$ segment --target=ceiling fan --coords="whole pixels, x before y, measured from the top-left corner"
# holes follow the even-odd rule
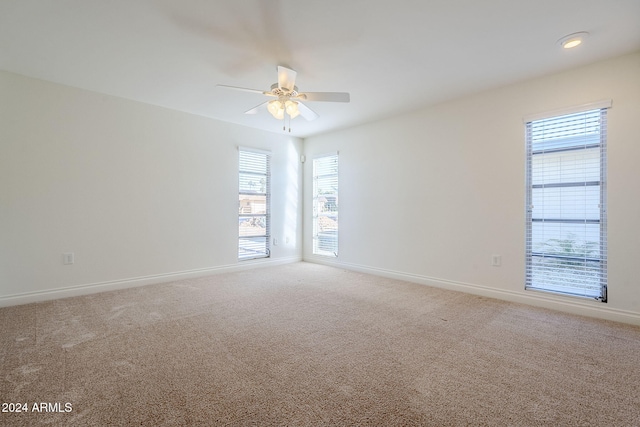
[[[288,116],[290,120],[300,115],[309,121],[318,118],[318,114],[300,101],[323,102],[350,102],[350,97],[349,93],[343,92],[299,92],[295,83],[297,72],[284,66],[277,66],[278,78],[277,82],[272,85],[270,90],[266,91],[225,85],[216,85],[219,87],[255,93],[259,93],[275,99],[266,101],[251,109],[245,112],[245,114],[255,114],[266,107],[266,108],[276,119],[283,120]],[[286,126],[282,128],[285,130]]]

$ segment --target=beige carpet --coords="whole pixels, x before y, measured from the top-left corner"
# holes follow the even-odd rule
[[[0,402],[28,403],[27,413],[0,413],[0,426],[45,425],[68,426],[142,425],[265,426],[449,426],[482,425],[509,426],[640,426],[640,327],[585,318],[306,263],[300,263],[100,294],[0,309],[1,339]],[[46,408],[62,412],[33,412],[33,404],[50,403]]]

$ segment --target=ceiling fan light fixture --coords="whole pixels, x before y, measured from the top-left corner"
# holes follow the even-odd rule
[[[268,103],[267,107],[268,111],[272,114],[273,117],[280,120],[284,118],[284,112],[285,110],[282,104],[279,100],[273,100]]]
[[[298,116],[300,113],[298,109],[298,103],[294,101],[288,100],[285,103],[285,109],[287,113],[291,118],[292,119]]]
[[[584,32],[576,32],[578,33],[573,33],[563,37],[558,40],[558,44],[564,49],[571,49],[576,47],[583,43],[590,33]]]

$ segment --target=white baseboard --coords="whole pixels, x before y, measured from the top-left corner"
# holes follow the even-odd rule
[[[612,308],[601,302],[551,294],[535,291],[524,291],[518,292],[498,289],[485,286],[420,275],[337,261],[335,258],[311,257],[305,257],[304,261],[332,266],[374,275],[456,291],[492,298],[535,306],[575,314],[636,325],[640,325],[640,313]]]
[[[0,296],[0,307],[4,307],[44,301],[116,290],[187,279],[217,274],[241,271],[261,267],[274,266],[302,261],[301,257],[297,257],[258,259],[239,262],[235,264],[183,271],[116,280],[79,285],[11,295]]]

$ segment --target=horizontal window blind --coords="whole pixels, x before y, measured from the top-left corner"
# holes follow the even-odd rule
[[[526,128],[527,173],[526,230],[526,288],[586,297],[606,301],[607,275],[606,194],[606,109],[602,108],[527,122]]]
[[[241,260],[251,259],[270,256],[270,157],[268,153],[240,150],[239,155],[239,234],[238,257]]]
[[[313,253],[319,255],[332,256],[336,257],[338,254],[338,154],[333,155],[329,155],[313,159]]]

